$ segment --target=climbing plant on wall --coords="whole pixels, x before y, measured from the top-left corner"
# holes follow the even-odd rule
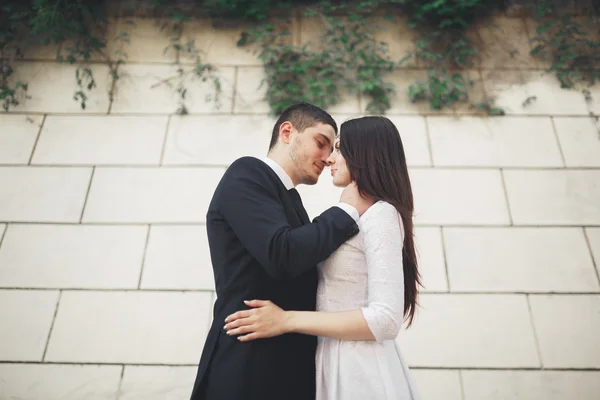
[[[193,41],[184,41],[184,32],[199,16],[249,26],[240,37],[238,46],[254,46],[265,70],[266,99],[275,115],[292,103],[303,99],[327,108],[339,103],[346,93],[358,93],[365,102],[367,113],[383,113],[389,109],[391,95],[407,95],[412,102],[427,102],[433,111],[462,102],[470,103],[475,109],[494,115],[503,115],[503,110],[493,105],[493,99],[471,99],[470,89],[473,84],[467,71],[475,67],[474,58],[481,50],[469,37],[476,24],[485,24],[488,17],[509,7],[520,7],[523,13],[538,21],[535,32],[529,32],[532,40],[532,56],[543,60],[563,88],[581,90],[586,99],[591,101],[590,91],[585,88],[599,79],[600,53],[599,26],[592,17],[599,15],[598,2],[586,0],[360,0],[345,2],[330,0],[281,1],[269,0],[191,0],[175,2],[164,0],[138,0],[140,7],[127,3],[129,9],[144,9],[151,15],[169,18],[165,28],[170,34],[165,46],[166,53],[176,52],[176,74],[158,83],[172,88],[179,97],[178,114],[187,114],[187,90],[198,81],[210,81],[215,91],[210,100],[218,104],[221,86],[214,66],[207,63]],[[19,59],[27,55],[28,50],[40,45],[57,45],[57,62],[76,65],[72,98],[85,108],[90,91],[97,90],[92,59],[108,65],[112,81],[107,95],[112,102],[120,76],[120,67],[127,62],[128,31],[107,37],[108,11],[119,7],[119,1],[104,2],[96,0],[1,0],[0,8],[0,101],[5,110],[16,107],[27,98],[28,83],[15,78]],[[382,19],[408,24],[415,34],[415,52],[393,58],[386,43],[377,39]],[[397,93],[388,76],[410,58],[416,60],[427,72],[426,78],[412,83],[406,93]],[[310,40],[295,44],[291,39],[293,23],[299,17],[314,24]],[[116,50],[108,51],[108,41],[117,41]]]

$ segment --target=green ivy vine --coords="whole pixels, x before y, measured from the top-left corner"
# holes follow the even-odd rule
[[[357,94],[365,101],[367,113],[384,113],[390,108],[392,95],[407,95],[411,102],[426,102],[433,111],[464,103],[470,104],[474,109],[492,115],[503,115],[504,111],[494,105],[493,98],[472,100],[470,94],[473,82],[467,71],[477,68],[474,58],[482,51],[468,33],[495,13],[517,7],[537,21],[536,32],[530,32],[532,43],[531,55],[548,64],[547,72],[555,75],[562,88],[580,90],[590,104],[593,100],[589,89],[600,77],[600,28],[592,17],[600,15],[599,4],[591,0],[360,0],[345,2],[330,0],[279,1],[271,0],[195,0],[177,6],[166,0],[139,0],[157,16],[170,18],[165,27],[170,37],[165,46],[165,53],[175,52],[176,74],[159,82],[155,86],[168,85],[179,97],[178,115],[189,113],[186,101],[189,87],[197,81],[211,82],[215,90],[208,100],[220,104],[221,84],[214,66],[204,61],[204,56],[193,41],[185,41],[185,29],[199,17],[250,25],[240,36],[238,46],[253,46],[265,69],[266,99],[273,114],[278,114],[290,104],[303,100],[328,108],[340,102],[347,93]],[[107,8],[105,2],[89,0],[34,0],[28,3],[17,0],[1,0],[0,8],[0,100],[5,111],[17,106],[27,98],[28,83],[15,79],[15,61],[26,56],[27,49],[40,45],[58,45],[57,62],[76,65],[74,99],[85,109],[90,91],[97,89],[92,60],[99,60],[109,67],[111,81],[108,97],[113,101],[122,67],[128,59],[129,32],[120,32],[114,37],[106,38]],[[385,42],[377,40],[382,18],[398,22],[402,16],[415,35],[414,52],[394,58]],[[411,58],[427,71],[426,78],[412,83],[406,94],[397,94],[389,76]],[[311,32],[311,41],[293,42],[293,22],[299,18],[314,21],[321,31]],[[117,42],[113,52],[108,52],[107,39]]]

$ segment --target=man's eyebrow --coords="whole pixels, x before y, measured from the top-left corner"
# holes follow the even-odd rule
[[[320,135],[326,140],[328,144],[331,144],[331,139],[329,137],[322,133],[317,133]]]

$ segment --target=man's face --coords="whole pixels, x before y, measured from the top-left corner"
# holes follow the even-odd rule
[[[301,132],[294,131],[291,136],[290,150],[289,154],[296,170],[296,175],[298,178],[298,183],[312,185],[316,184],[325,166],[329,165],[327,160],[333,149],[333,145],[335,137],[335,132],[332,126],[321,123],[308,128]]]

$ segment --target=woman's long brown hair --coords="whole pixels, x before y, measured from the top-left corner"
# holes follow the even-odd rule
[[[410,326],[413,321],[417,304],[418,288],[421,284],[413,234],[413,216],[414,206],[412,190],[403,146],[399,132],[393,123],[385,117],[368,116],[363,118],[352,119],[342,123],[340,130],[340,151],[346,161],[351,178],[356,183],[361,195],[370,195],[376,199],[385,201],[393,205],[401,216],[404,229],[403,258],[404,288],[404,316]]]

